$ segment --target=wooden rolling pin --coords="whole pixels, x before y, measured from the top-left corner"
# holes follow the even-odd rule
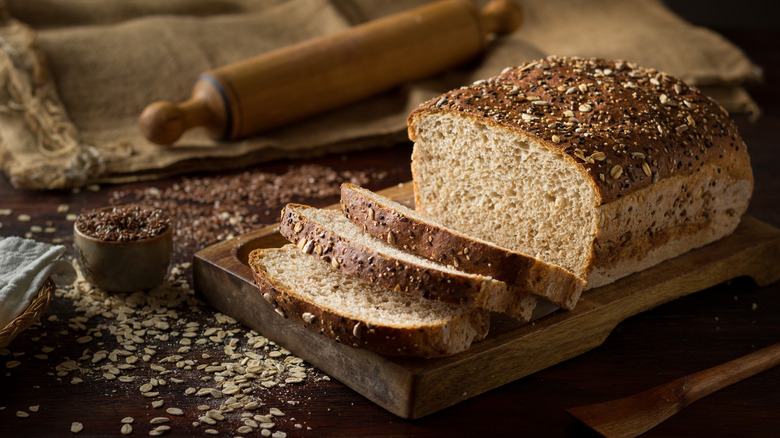
[[[357,26],[339,33],[302,42],[206,72],[197,79],[190,99],[182,103],[158,102],[149,105],[140,116],[139,122],[142,133],[151,141],[163,145],[173,144],[186,130],[203,126],[211,137],[220,140],[235,140],[378,94],[402,83],[431,76],[474,58],[485,48],[491,34],[506,34],[519,27],[522,17],[519,9],[509,0],[494,0],[481,11],[469,0],[444,0]]]

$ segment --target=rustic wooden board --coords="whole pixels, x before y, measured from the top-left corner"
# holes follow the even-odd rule
[[[512,319],[493,315],[489,337],[464,352],[452,357],[437,359],[397,358],[383,356],[336,343],[278,315],[259,294],[246,261],[248,253],[257,248],[280,246],[288,242],[278,232],[278,226],[268,227],[203,249],[194,256],[193,269],[195,288],[211,305],[266,336],[394,414],[404,418],[419,418],[586,352],[601,344],[617,324],[629,317],[675,299],[741,276],[750,276],[760,287],[780,280],[780,230],[747,215],[733,235],[642,272],[634,274],[609,285],[585,292],[573,311],[556,311],[524,326]],[[385,190],[383,194],[408,205],[412,203],[412,185],[407,183]]]

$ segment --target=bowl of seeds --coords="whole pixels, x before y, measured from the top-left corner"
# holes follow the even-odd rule
[[[172,239],[173,233],[171,220],[160,210],[132,205],[124,205],[97,209],[84,212],[79,215],[74,225],[74,246],[76,257],[86,280],[95,286],[108,292],[132,292],[151,289],[162,283],[166,276],[171,259],[173,244]]]

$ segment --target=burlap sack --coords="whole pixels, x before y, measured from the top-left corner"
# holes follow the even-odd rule
[[[286,157],[297,157],[395,144],[406,139],[405,120],[409,112],[421,102],[442,92],[498,73],[505,67],[553,54],[623,59],[671,73],[703,88],[731,111],[756,112],[755,106],[739,84],[758,78],[757,70],[740,50],[712,31],[691,26],[665,8],[658,0],[522,0],[525,24],[512,35],[495,40],[483,57],[438,76],[406,85],[384,95],[242,141],[217,143],[198,130],[188,133],[174,148],[162,148],[145,141],[137,127],[137,118],[145,106],[157,100],[185,101],[195,79],[201,72],[309,38],[333,33],[365,21],[420,5],[424,0],[258,0],[167,0],[84,1],[72,0],[0,0],[0,162],[14,186],[42,189],[66,188],[97,182],[123,182],[199,170],[218,170]]]

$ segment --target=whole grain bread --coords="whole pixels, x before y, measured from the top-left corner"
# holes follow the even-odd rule
[[[537,301],[534,295],[512,289],[504,282],[480,275],[467,273],[406,251],[368,234],[347,219],[340,211],[320,209],[298,204],[288,204],[282,211],[280,233],[304,252],[323,259],[342,271],[352,276],[417,297],[504,313],[525,321],[531,317]]]
[[[746,146],[725,110],[698,90],[665,73],[621,61],[551,57],[506,70],[499,75],[446,93],[425,103],[409,115],[409,137],[415,142],[412,161],[416,210],[462,232],[565,268],[588,281],[586,288],[600,286],[726,236],[735,230],[752,194],[753,178]]]
[[[371,191],[350,183],[344,183],[341,187],[341,207],[345,216],[368,233],[409,251],[470,273],[490,276],[522,291],[543,297],[564,308],[573,309],[585,285],[584,280],[564,269],[526,255],[500,247],[484,240],[466,235],[436,222],[433,218],[426,217],[403,205]]]
[[[323,261],[306,255],[291,245],[280,248],[261,249],[251,252],[248,260],[256,282],[264,296],[282,316],[292,319],[308,329],[350,346],[368,349],[387,355],[432,357],[447,356],[466,350],[471,344],[484,338],[489,329],[489,312],[412,297],[344,274]]]

